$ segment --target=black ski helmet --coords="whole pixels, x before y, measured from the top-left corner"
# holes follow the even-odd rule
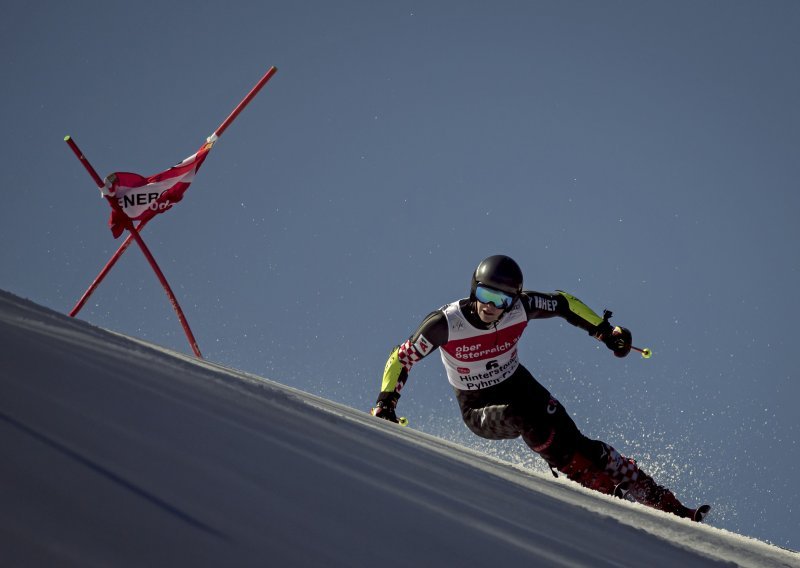
[[[523,284],[523,274],[518,264],[510,257],[503,255],[494,255],[484,259],[475,270],[472,277],[471,290],[471,299],[475,299],[475,295],[476,289],[479,284],[483,284],[491,288],[505,292],[516,297],[522,292]]]

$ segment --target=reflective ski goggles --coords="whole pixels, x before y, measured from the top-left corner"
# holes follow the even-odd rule
[[[482,285],[478,285],[475,291],[475,295],[478,301],[485,304],[493,304],[496,308],[503,309],[509,308],[514,303],[515,296]]]

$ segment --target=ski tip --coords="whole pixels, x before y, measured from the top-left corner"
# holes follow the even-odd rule
[[[71,139],[71,136],[70,135],[66,135],[64,138],[64,141],[67,142]]]
[[[699,507],[695,510],[693,516],[693,520],[697,522],[703,522],[709,513],[711,509],[710,505],[706,504]]]
[[[630,489],[630,482],[624,481],[616,485],[612,493],[614,497],[630,501],[633,501],[632,497],[629,495]]]
[[[407,418],[405,417],[401,417],[398,419],[398,423],[402,426],[408,426],[409,422]]]

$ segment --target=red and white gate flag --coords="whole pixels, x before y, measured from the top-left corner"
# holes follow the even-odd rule
[[[132,220],[143,222],[150,220],[154,216],[167,210],[180,201],[216,140],[214,135],[195,153],[176,165],[163,172],[147,177],[128,172],[115,172],[106,177],[101,191],[103,195],[117,200],[124,214]],[[125,231],[126,223],[120,211],[112,210],[109,226],[115,239]]]

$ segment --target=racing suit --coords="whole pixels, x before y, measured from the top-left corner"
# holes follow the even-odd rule
[[[428,315],[407,341],[393,349],[384,370],[378,406],[390,407],[392,413],[412,366],[438,348],[450,383],[456,394],[464,423],[476,435],[489,439],[509,439],[521,436],[526,445],[543,458],[553,471],[562,471],[569,478],[587,487],[609,494],[624,486],[630,497],[647,505],[690,518],[693,511],[683,506],[670,491],[659,486],[630,459],[623,456],[606,443],[591,439],[582,434],[563,406],[519,363],[517,344],[529,321],[559,316],[601,340],[611,329],[611,325],[578,299],[562,290],[551,294],[524,290],[497,322],[486,324],[477,316],[474,299],[463,299],[444,306]]]

